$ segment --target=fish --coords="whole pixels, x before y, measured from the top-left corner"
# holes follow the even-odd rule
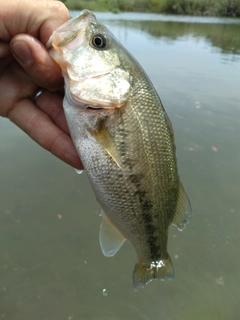
[[[84,9],[78,16],[71,19],[54,31],[50,37],[47,46],[50,55],[61,68],[65,86],[63,106],[72,139],[86,171],[96,197],[103,211],[99,238],[101,250],[106,257],[113,257],[127,239],[131,242],[137,254],[137,260],[133,273],[133,286],[135,290],[141,288],[154,279],[174,279],[174,269],[167,249],[169,225],[174,225],[180,230],[184,229],[191,216],[191,206],[178,175],[174,134],[171,122],[151,81],[141,66],[116,38],[107,27],[100,23],[92,12]]]

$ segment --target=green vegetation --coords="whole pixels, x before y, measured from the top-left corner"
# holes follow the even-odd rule
[[[73,9],[78,10],[87,9],[95,11],[111,11],[117,13],[121,11],[144,12],[164,13],[171,14],[199,15],[206,16],[219,16],[240,17],[240,0],[90,0],[86,1],[76,0],[62,0],[66,5],[69,9]]]

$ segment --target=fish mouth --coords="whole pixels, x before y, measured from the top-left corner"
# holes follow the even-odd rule
[[[109,113],[110,112],[123,106],[121,105],[115,101],[104,101],[95,99],[89,100],[80,98],[79,95],[72,93],[65,88],[65,98],[68,102],[68,104],[70,104],[82,109],[83,111],[95,113],[95,114],[105,112]]]
[[[86,18],[88,18],[88,20],[95,21],[97,20],[95,15],[90,11],[86,9],[85,9],[81,11],[80,15],[76,18],[70,19],[73,21],[77,23]]]
[[[115,109],[120,109],[118,108],[122,107],[117,104],[113,103],[96,104],[95,103],[91,104],[90,104],[89,102],[83,106],[85,110],[90,111],[96,112],[101,111],[109,111]]]
[[[87,105],[86,110],[95,111],[97,112],[103,110],[107,110],[105,108],[101,107],[96,107],[88,106]]]
[[[77,37],[78,33],[80,33],[82,29],[85,25],[88,25],[97,21],[95,15],[90,11],[86,9],[82,10],[79,16],[71,18],[57,29],[56,29],[50,37],[45,46],[48,51],[55,47],[62,47],[69,43],[70,42],[75,38]]]
[[[79,85],[79,82],[70,86],[68,79],[65,75],[65,85],[67,82],[67,86],[65,88],[65,92],[69,100],[76,105],[87,111],[99,112],[104,110],[109,111],[114,109],[118,109],[125,105],[128,100],[129,92],[125,90],[122,94],[121,89],[112,90],[111,85],[108,91],[108,79],[105,78],[112,74],[110,72],[114,70],[110,70],[110,71],[93,76],[88,78]]]

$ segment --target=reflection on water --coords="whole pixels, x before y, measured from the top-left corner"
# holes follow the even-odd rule
[[[175,130],[179,171],[193,208],[193,219],[182,234],[170,227],[169,250],[175,269],[175,280],[166,282],[156,281],[136,293],[133,289],[131,276],[136,257],[133,248],[127,242],[114,258],[104,258],[100,250],[98,236],[100,221],[100,210],[85,174],[77,175],[75,171],[35,145],[29,138],[5,119],[0,119],[0,146],[1,150],[0,189],[0,256],[0,319],[20,320],[27,319],[37,320],[116,319],[169,319],[173,320],[200,319],[223,320],[238,319],[238,301],[240,281],[240,239],[239,235],[240,221],[240,182],[239,165],[240,105],[239,26],[231,19],[197,23],[190,23],[186,21],[180,22],[168,16],[168,21],[147,21],[137,14],[132,19],[122,20],[126,14],[114,16],[102,14],[101,18],[141,63],[151,78],[161,97]]]
[[[155,37],[165,37],[170,40],[176,40],[185,36],[191,36],[199,39],[202,38],[210,42],[211,46],[218,48],[223,53],[236,55],[236,59],[240,53],[240,19],[231,19],[211,18],[193,17],[190,19],[180,17],[181,19],[174,17],[174,20],[169,18],[169,16],[161,16],[161,20],[155,20],[145,15],[145,19],[141,20],[130,19],[131,15],[133,18],[136,14],[131,14],[128,20],[114,20],[110,23],[119,26],[123,26],[127,29],[132,28],[141,30]],[[168,17],[169,21],[167,23],[165,17]],[[101,15],[105,16],[105,14],[101,14]]]
[[[211,46],[219,48],[221,52],[230,54],[234,54],[238,55],[240,52],[240,37],[239,33],[240,29],[240,25],[236,24],[213,24],[191,23],[171,22],[167,23],[160,21],[143,21],[141,22],[131,22],[127,23],[127,26],[132,27],[139,29],[140,28],[144,31],[148,32],[155,37],[165,37],[170,39],[175,40],[181,37],[188,36],[190,35],[195,38],[201,38],[205,39],[210,42]]]

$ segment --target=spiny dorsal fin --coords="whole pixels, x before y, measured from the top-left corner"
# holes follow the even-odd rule
[[[121,167],[121,159],[117,149],[117,147],[113,138],[107,128],[103,125],[99,131],[94,131],[90,129],[88,130],[90,133],[107,152],[118,166],[119,167]]]
[[[179,186],[179,191],[177,205],[175,214],[173,220],[172,224],[178,227],[179,230],[181,231],[185,228],[187,223],[189,223],[192,213],[191,205],[187,196],[185,192],[181,183],[180,181]]]
[[[101,222],[99,238],[100,244],[101,249],[104,255],[104,256],[109,257],[114,256],[116,253],[121,247],[125,241],[126,239],[118,230],[112,223],[107,216],[103,212],[102,224]]]

